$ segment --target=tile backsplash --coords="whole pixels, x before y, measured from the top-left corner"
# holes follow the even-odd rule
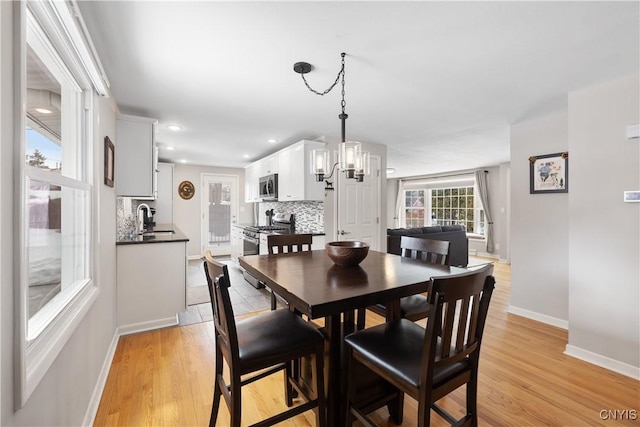
[[[117,211],[116,221],[117,231],[116,239],[120,240],[130,234],[131,230],[136,227],[136,221],[135,214],[138,204],[144,202],[142,201],[121,197],[117,197],[116,207]]]
[[[296,231],[303,232],[324,233],[324,202],[318,201],[302,201],[298,202],[267,202],[259,203],[259,207],[258,214],[259,224],[266,224],[266,216],[264,212],[270,209],[274,209],[274,213],[290,213],[295,215],[295,223]]]

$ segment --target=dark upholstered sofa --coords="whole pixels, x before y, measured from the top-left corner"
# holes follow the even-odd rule
[[[434,226],[414,228],[387,229],[387,252],[400,255],[401,254],[400,243],[402,236],[407,236],[431,239],[436,240],[445,240],[450,242],[449,251],[449,263],[453,266],[467,266],[468,262],[468,239],[463,225],[452,225],[450,226]]]

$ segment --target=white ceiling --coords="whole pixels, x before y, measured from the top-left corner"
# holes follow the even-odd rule
[[[307,61],[315,67],[306,77],[314,89],[322,91],[334,81],[340,66],[340,52],[346,52],[346,85],[347,139],[388,145],[388,166],[397,169],[395,176],[417,175],[490,166],[509,161],[509,126],[528,118],[566,108],[568,92],[640,71],[640,2],[626,2],[327,2],[226,2],[79,1],[80,8],[111,84],[111,91],[122,113],[158,118],[160,157],[178,163],[239,167],[297,141],[322,137],[336,141],[340,139],[340,87],[323,97],[312,94],[292,69],[294,62]],[[184,127],[179,133],[165,126],[176,123]]]

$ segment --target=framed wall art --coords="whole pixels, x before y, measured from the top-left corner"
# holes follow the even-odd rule
[[[115,152],[115,148],[113,143],[107,135],[104,140],[105,151],[104,154],[104,184],[110,187],[114,187],[114,168]]]
[[[550,154],[529,157],[530,167],[530,194],[549,193],[568,193],[568,152]]]

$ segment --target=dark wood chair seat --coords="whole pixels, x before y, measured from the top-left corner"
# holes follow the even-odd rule
[[[240,321],[235,321],[228,289],[230,284],[227,266],[217,261],[207,251],[204,267],[213,308],[215,335],[215,377],[213,401],[209,426],[213,427],[216,424],[221,395],[225,398],[231,417],[231,427],[241,427],[241,387],[279,371],[285,370],[285,399],[287,406],[292,407],[295,391],[307,401],[281,413],[255,424],[254,426],[270,426],[281,422],[308,410],[314,409],[316,413],[316,425],[326,426],[326,410],[324,386],[324,336],[314,327],[289,310],[278,310],[265,313]],[[315,397],[299,386],[294,375],[293,362],[304,356],[314,356]],[[226,383],[223,374],[223,367],[225,360],[229,368],[230,384]],[[243,378],[243,375],[251,374],[260,371],[252,376]]]
[[[477,396],[479,356],[484,327],[495,280],[492,275],[493,266],[489,264],[481,268],[463,275],[431,280],[428,293],[428,302],[430,309],[426,329],[404,318],[353,333],[345,338],[349,359],[349,380],[347,426],[355,417],[369,427],[374,425],[366,414],[377,407],[360,407],[352,403],[354,375],[356,362],[364,365],[398,389],[396,404],[401,405],[404,392],[418,401],[418,426],[422,427],[430,425],[431,408],[453,425],[477,425]],[[461,420],[457,420],[435,402],[466,383],[466,414]]]

